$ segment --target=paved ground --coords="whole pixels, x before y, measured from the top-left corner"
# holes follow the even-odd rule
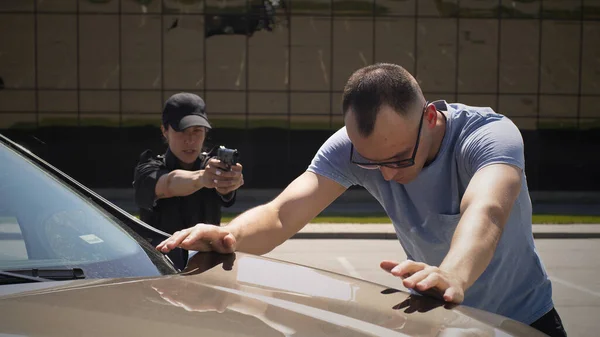
[[[553,283],[555,305],[562,317],[568,333],[570,337],[597,336],[600,329],[600,262],[600,239],[537,239],[536,245]],[[295,239],[288,241],[271,252],[267,256],[302,264],[364,279],[392,287],[401,287],[395,278],[379,269],[379,262],[384,259],[395,259],[402,260],[406,258],[398,242],[394,240],[307,240]]]

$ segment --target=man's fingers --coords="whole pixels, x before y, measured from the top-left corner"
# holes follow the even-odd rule
[[[158,250],[164,253],[168,253],[169,252],[178,246],[187,236],[190,230],[191,229],[187,229],[180,231],[176,232],[169,238],[160,243],[157,247]]]
[[[390,271],[399,264],[398,262],[389,260],[385,260],[380,263],[380,267],[388,272],[392,272]]]
[[[446,289],[443,296],[443,299],[447,302],[458,303],[456,304],[462,303],[464,299],[464,295],[463,292],[454,287],[449,287],[451,288]]]
[[[407,277],[425,268],[427,265],[423,263],[411,261],[412,260],[406,260],[399,264],[390,271],[393,275],[401,277]]]
[[[415,288],[417,283],[418,283],[427,278],[430,273],[430,271],[426,269],[425,269],[418,271],[410,276],[405,278],[403,281],[403,285],[408,288]]]
[[[416,283],[416,289],[422,291],[433,288],[437,288],[441,291],[445,291],[449,286],[447,280],[439,273],[434,271],[430,273],[427,277],[420,281]]]

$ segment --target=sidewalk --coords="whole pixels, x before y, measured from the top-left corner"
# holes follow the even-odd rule
[[[600,198],[597,193],[589,194],[565,193],[539,193],[531,192],[534,214],[561,214],[600,215],[600,210],[598,206]],[[397,239],[392,224],[308,224],[293,238],[346,239]],[[349,190],[323,211],[321,215],[334,214],[342,214],[355,215],[384,213],[383,208],[375,199],[363,190]],[[579,224],[559,225],[533,224],[534,239],[548,238],[600,238],[600,224]],[[235,206],[223,210],[229,213],[239,213],[251,208],[269,201],[276,196],[279,190],[240,190]],[[132,189],[103,189],[94,191],[129,213],[136,214],[138,210],[134,202]]]

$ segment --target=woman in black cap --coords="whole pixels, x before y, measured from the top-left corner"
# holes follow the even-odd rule
[[[241,164],[237,164],[229,170],[218,160],[202,153],[206,133],[211,127],[205,111],[205,103],[199,96],[189,93],[179,93],[172,96],[167,100],[163,109],[161,131],[168,145],[168,149],[165,154],[155,156],[150,149],[143,152],[135,169],[134,178],[135,200],[140,210],[140,219],[155,228],[171,234],[199,223],[220,225],[221,217],[221,206],[229,207],[235,202],[236,190],[244,184]],[[187,262],[189,252],[178,249],[168,255],[179,269],[183,270]],[[150,237],[151,243],[155,246],[165,239],[160,237]]]

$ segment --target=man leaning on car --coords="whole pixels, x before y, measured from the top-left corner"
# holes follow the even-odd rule
[[[272,201],[247,211],[222,228],[201,224],[179,231],[156,247],[164,253],[178,247],[186,249],[227,253],[237,250],[261,254],[268,252],[291,237],[352,185],[362,186],[380,202],[391,220],[408,259],[402,262],[382,261],[379,267],[402,279],[404,287],[421,292],[433,291],[446,301],[463,304],[505,316],[529,325],[551,336],[566,336],[560,317],[554,307],[551,282],[537,253],[532,233],[532,211],[525,173],[524,144],[519,130],[511,120],[489,108],[442,101],[427,102],[417,82],[403,67],[391,64],[377,64],[357,70],[350,78],[344,89],[342,107],[345,125],[327,140],[318,151],[308,169]]]

